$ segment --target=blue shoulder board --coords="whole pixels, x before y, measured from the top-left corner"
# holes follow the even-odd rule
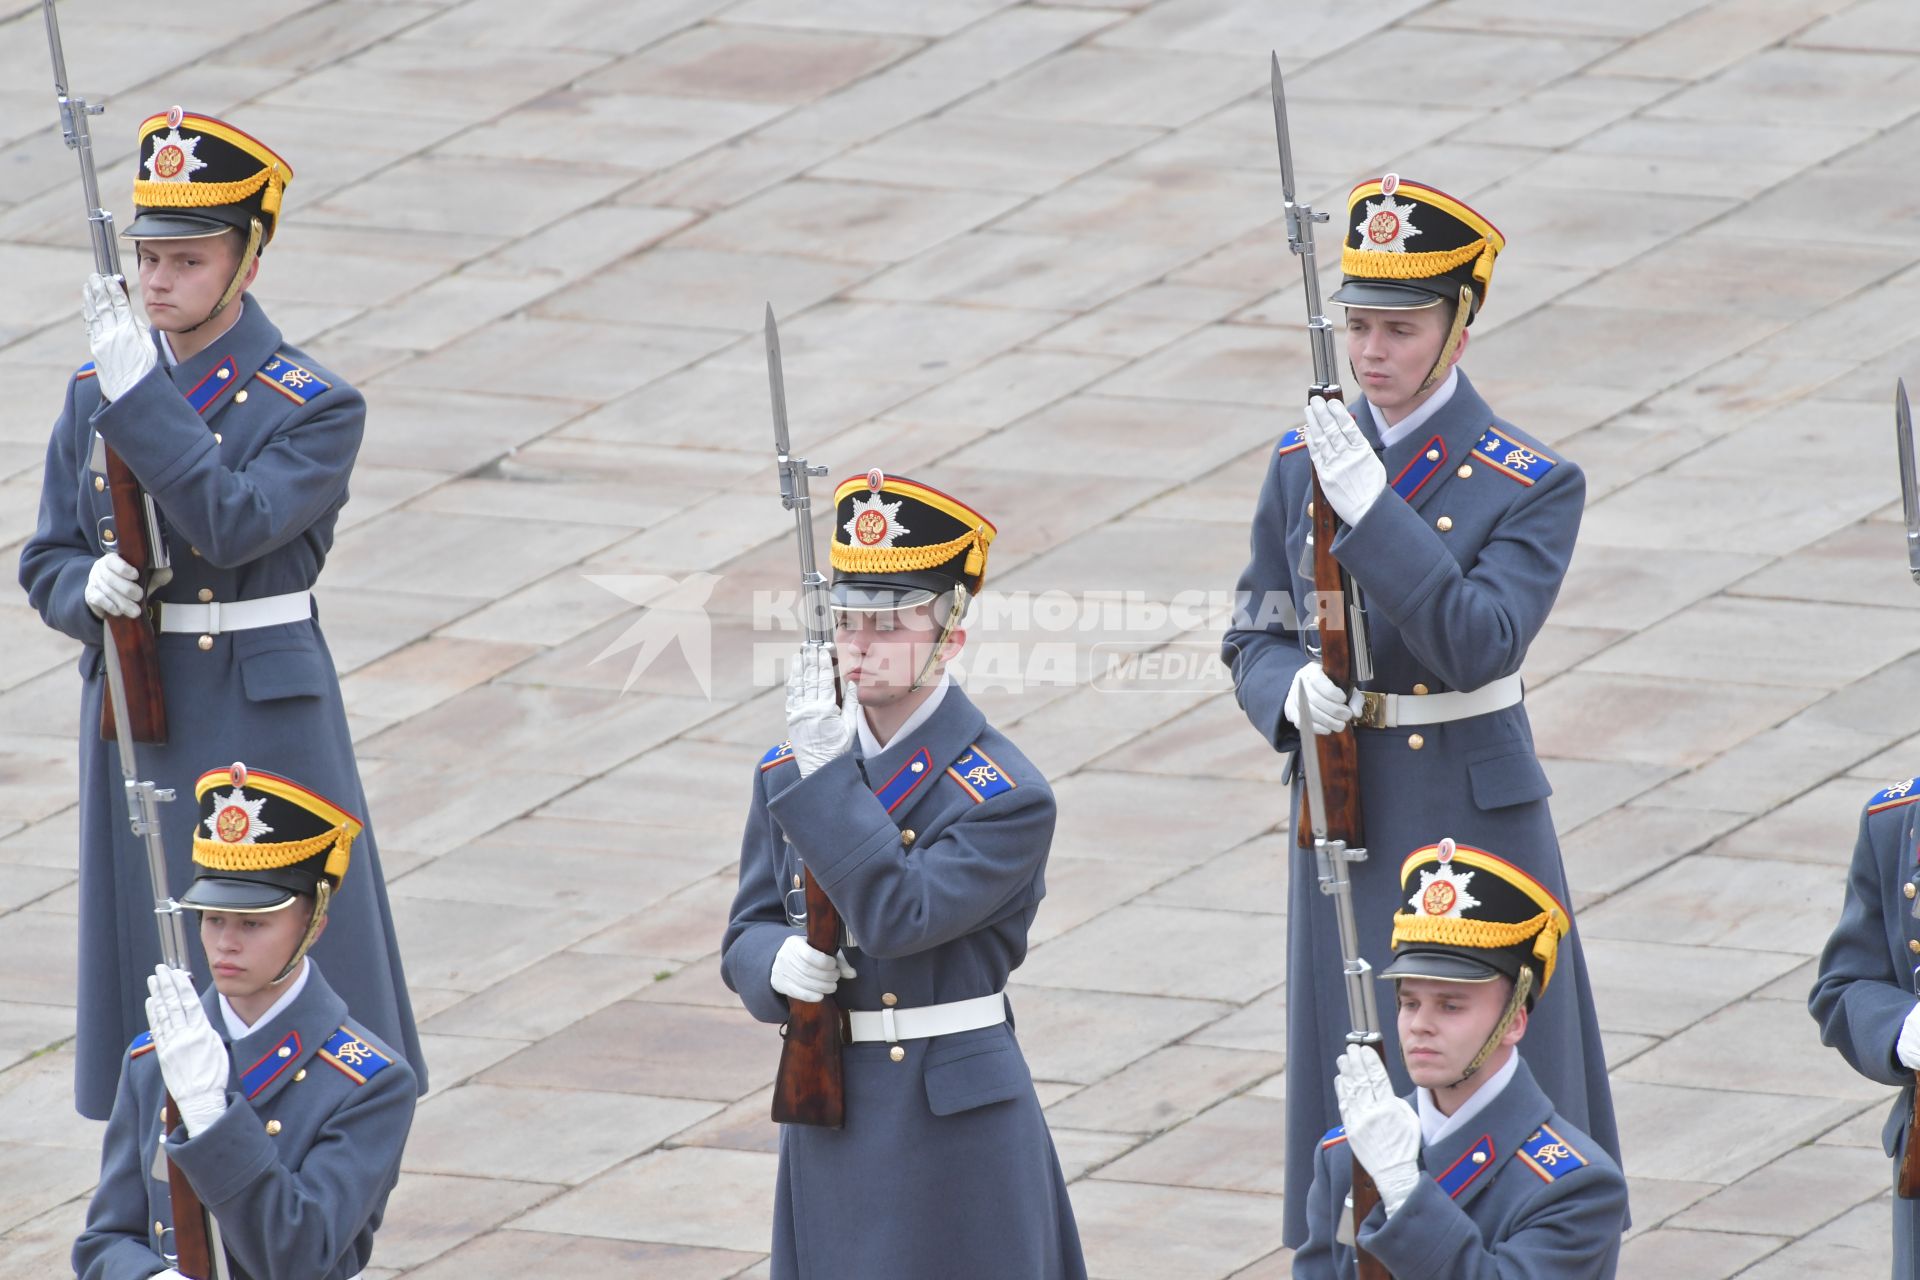
[[[792,759],[792,748],[790,742],[782,742],[769,750],[762,758],[760,762],[760,768],[762,772],[772,768],[785,761]]]
[[[130,1059],[139,1057],[147,1053],[152,1052],[154,1048],[151,1031],[143,1031],[133,1039],[130,1045],[128,1055]]]
[[[330,389],[330,384],[281,353],[273,356],[254,375],[297,403],[303,404],[308,400]]]
[[[1486,464],[1529,487],[1545,477],[1557,464],[1557,460],[1531,447],[1509,438],[1497,429],[1489,427],[1476,445],[1474,453]]]
[[[1524,1165],[1550,1183],[1572,1171],[1585,1166],[1590,1162],[1574,1149],[1550,1126],[1544,1125],[1519,1147],[1518,1155]]]
[[[1277,456],[1283,456],[1305,446],[1304,426],[1292,428],[1280,438],[1277,448]]]
[[[96,373],[95,361],[88,361],[77,369],[73,376],[76,381],[94,377]]]
[[[1339,1125],[1329,1130],[1320,1141],[1319,1145],[1322,1150],[1348,1141],[1344,1125]]]
[[[1004,772],[976,743],[948,768],[947,772],[978,804],[1015,788],[1016,784]]]
[[[1917,778],[1910,778],[1891,785],[1874,794],[1867,803],[1867,813],[1873,813],[1907,804],[1920,799],[1920,790],[1916,789]]]
[[[343,1026],[320,1049],[318,1055],[357,1083],[364,1084],[393,1063],[350,1028]]]

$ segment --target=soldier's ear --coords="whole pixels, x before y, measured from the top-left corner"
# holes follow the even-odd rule
[[[261,258],[256,254],[248,264],[245,276],[241,286],[241,293],[249,290],[258,274]]]
[[[1463,357],[1469,345],[1472,329],[1466,328],[1461,331],[1456,349],[1453,356],[1452,365],[1456,366]]]
[[[1500,1042],[1503,1047],[1510,1047],[1518,1044],[1525,1034],[1529,1019],[1529,1012],[1524,1004],[1515,1013],[1512,1021]]]

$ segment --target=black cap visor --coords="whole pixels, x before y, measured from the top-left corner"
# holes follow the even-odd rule
[[[215,218],[182,211],[164,210],[146,210],[139,213],[120,234],[122,238],[138,240],[163,240],[208,238],[237,229],[231,223]]]
[[[298,895],[288,888],[254,880],[244,880],[204,875],[195,879],[179,900],[181,905],[204,911],[246,914],[277,911],[291,904]]]
[[[1392,282],[1348,278],[1328,299],[1345,306],[1388,310],[1409,310],[1430,308],[1444,301],[1457,301],[1458,289],[1454,286],[1444,293],[1417,282]]]
[[[1486,983],[1501,977],[1515,977],[1496,962],[1504,957],[1482,959],[1457,952],[1419,949],[1404,949],[1378,976],[1383,979],[1419,978],[1440,981],[1466,983]]]

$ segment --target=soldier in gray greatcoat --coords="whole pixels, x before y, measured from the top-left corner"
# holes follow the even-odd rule
[[[1911,1126],[1920,1050],[1920,925],[1915,906],[1920,887],[1920,804],[1920,779],[1907,778],[1870,797],[1863,810],[1840,917],[1822,953],[1809,1009],[1820,1025],[1822,1042],[1838,1051],[1863,1076],[1898,1090],[1882,1130],[1883,1149],[1893,1161],[1894,1179],[1914,1134]],[[1893,1280],[1920,1279],[1920,1200],[1892,1197]]]
[[[1043,775],[977,710],[943,668],[964,640],[963,611],[982,583],[993,526],[965,505],[921,484],[875,471],[838,487],[832,552],[835,648],[803,646],[788,689],[789,738],[758,763],[741,857],[739,884],[722,950],[722,976],[755,1018],[785,1022],[790,1002],[833,996],[850,1015],[853,1042],[844,1047],[845,1127],[782,1126],[772,1252],[774,1280],[907,1276],[928,1280],[1081,1280],[1086,1274],[1065,1181],[1014,1029],[1004,986],[1026,954],[1055,822],[1054,798]],[[846,942],[835,956],[812,950],[801,931],[803,861],[843,917]],[[847,697],[844,712],[833,696],[835,650]]]
[[[1551,789],[1535,754],[1518,674],[1566,573],[1585,499],[1579,468],[1496,416],[1457,366],[1504,240],[1482,216],[1442,192],[1390,176],[1358,186],[1349,198],[1342,286],[1331,299],[1345,305],[1349,363],[1365,399],[1309,404],[1306,423],[1280,438],[1259,498],[1232,626],[1223,643],[1239,702],[1263,739],[1279,752],[1299,751],[1303,731],[1356,733],[1365,845],[1373,857],[1351,869],[1362,950],[1377,969],[1397,899],[1397,862],[1438,827],[1478,846],[1501,849],[1565,902],[1567,886],[1547,799]],[[1305,1200],[1317,1140],[1336,1113],[1331,1058],[1348,1026],[1336,924],[1309,874],[1294,875],[1288,920],[1288,1116],[1284,1239],[1295,1247],[1306,1237]],[[1567,937],[1566,978],[1535,1012],[1523,1056],[1547,1094],[1617,1159],[1617,1139],[1603,1052],[1578,932]],[[1315,586],[1304,562],[1315,473],[1343,526],[1331,548],[1367,604],[1374,679],[1350,699],[1329,681],[1310,652]],[[1312,724],[1297,725],[1298,688],[1308,694]],[[1387,1063],[1405,1087],[1389,1026]]]
[[[1609,1280],[1615,1273],[1626,1219],[1627,1187],[1619,1167],[1544,1094],[1516,1048],[1529,1034],[1529,1013],[1547,993],[1569,921],[1561,903],[1544,886],[1501,857],[1448,840],[1414,851],[1399,868],[1405,902],[1392,923],[1393,962],[1378,976],[1396,983],[1398,1039],[1405,1069],[1416,1085],[1411,1098],[1396,1097],[1381,1059],[1369,1049],[1351,1045],[1339,1058],[1336,1091],[1342,1123],[1319,1140],[1308,1206],[1309,1237],[1292,1262],[1298,1280],[1349,1280],[1357,1273],[1355,1242],[1398,1280]],[[1349,1200],[1356,1158],[1372,1177],[1381,1200],[1356,1228]]]
[[[270,149],[227,123],[175,109],[141,124],[135,217],[123,234],[135,242],[150,331],[138,321],[120,283],[95,275],[83,301],[94,358],[72,377],[48,450],[36,529],[21,553],[19,579],[46,624],[82,642],[79,774],[79,964],[75,1106],[90,1119],[107,1117],[127,1042],[144,1027],[140,983],[159,960],[144,848],[129,829],[114,745],[101,739],[103,617],[148,615],[154,622],[162,690],[170,710],[168,741],[137,752],[142,775],[185,796],[204,761],[246,756],[366,811],[335,669],[309,595],[325,560],[366,421],[362,396],[285,340],[247,288],[275,227],[290,167]],[[425,1074],[377,853],[370,831],[360,841],[361,872],[344,888],[318,956],[358,1018],[404,1055],[424,1089]],[[122,457],[158,507],[173,575],[144,595],[118,548],[102,443]],[[163,823],[171,885],[185,884],[191,869],[183,824]]]
[[[359,819],[294,782],[236,765],[204,774],[195,785],[201,821],[191,843],[198,874],[179,900],[199,913],[199,937],[213,964],[212,988],[200,997],[188,973],[159,964],[147,981],[146,1030],[127,1047],[103,1148],[102,1173],[71,1259],[77,1280],[176,1280],[177,1229],[166,1165],[177,1166],[218,1225],[233,1280],[347,1280],[365,1269],[388,1196],[397,1182],[418,1086],[410,1067],[351,1013],[306,952],[324,930],[363,829]]]

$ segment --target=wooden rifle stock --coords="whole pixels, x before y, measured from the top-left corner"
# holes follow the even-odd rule
[[[1331,548],[1338,531],[1338,520],[1315,473],[1311,490],[1311,526],[1314,591],[1316,596],[1321,666],[1328,679],[1349,695],[1355,687],[1353,636],[1347,625],[1346,606],[1350,585]],[[1317,751],[1325,798],[1328,839],[1344,840],[1351,848],[1365,846],[1358,780],[1357,738],[1352,730],[1322,735],[1303,730],[1301,749]],[[1296,835],[1299,848],[1313,847],[1313,832],[1303,821]],[[1341,399],[1338,387],[1319,386],[1309,393],[1333,400]]]
[[[844,1124],[844,1080],[842,1048],[851,1035],[847,1017],[831,994],[816,1002],[791,1000],[772,1103],[772,1117],[775,1122],[838,1128]],[[841,922],[837,911],[808,868],[803,871],[807,919],[805,940],[815,950],[832,957],[840,947]]]
[[[120,657],[131,734],[136,743],[163,744],[167,741],[167,725],[158,663],[156,633],[149,613],[133,618],[114,616],[108,619]],[[131,468],[110,448],[104,450],[116,539],[112,548],[139,572],[143,593],[151,588],[155,551],[150,542],[146,513],[147,498]],[[116,737],[112,699],[102,698],[101,738],[111,741]]]
[[[213,1280],[216,1274],[206,1209],[182,1168],[168,1159],[168,1182],[176,1259],[172,1265],[187,1280]],[[164,1096],[163,1116],[172,1121],[178,1121],[178,1109],[169,1093]],[[161,1140],[163,1154],[168,1125],[163,1122]]]
[[[1899,1196],[1904,1199],[1920,1199],[1920,1073],[1916,1073],[1916,1079],[1910,1102],[1911,1110],[1907,1139],[1899,1171],[1897,1190]]]

